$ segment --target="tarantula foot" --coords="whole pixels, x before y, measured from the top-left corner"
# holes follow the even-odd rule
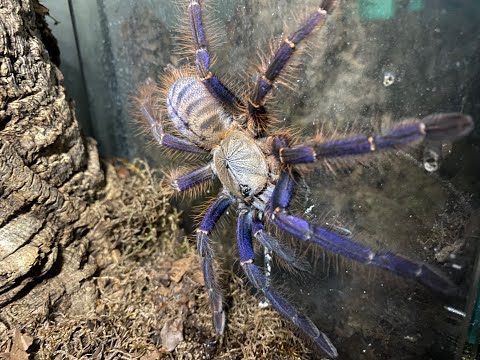
[[[213,315],[213,319],[215,331],[216,336],[219,337],[223,336],[225,328],[226,318],[225,313],[222,309],[222,311],[216,311]]]
[[[425,126],[425,135],[427,140],[438,141],[444,141],[446,140],[451,141],[459,139],[471,132],[474,126],[473,120],[470,116],[459,113],[441,113],[429,115],[421,120]]]

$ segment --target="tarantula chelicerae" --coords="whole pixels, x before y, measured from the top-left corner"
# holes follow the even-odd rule
[[[437,292],[450,293],[455,291],[455,287],[446,277],[422,263],[412,261],[400,255],[387,251],[375,251],[339,233],[290,214],[288,210],[300,172],[299,164],[313,164],[333,159],[392,150],[417,143],[425,139],[432,141],[455,140],[467,134],[473,127],[472,118],[458,113],[430,115],[422,119],[411,119],[399,123],[382,135],[362,134],[324,141],[307,140],[307,145],[294,145],[288,130],[273,129],[273,123],[265,104],[273,87],[288,64],[298,46],[314,29],[322,26],[335,6],[335,0],[323,0],[318,8],[296,30],[282,40],[255,80],[246,96],[240,97],[227,87],[210,69],[211,61],[203,24],[201,0],[190,0],[188,7],[189,21],[196,65],[170,71],[164,78],[160,90],[151,84],[144,85],[138,100],[140,112],[148,123],[157,141],[166,148],[190,154],[206,154],[211,160],[204,166],[185,174],[171,177],[171,185],[178,193],[199,186],[216,177],[223,187],[217,199],[208,209],[196,232],[198,252],[201,256],[205,283],[213,313],[213,322],[217,335],[223,335],[225,327],[225,316],[222,294],[218,286],[213,265],[213,253],[209,237],[217,221],[231,205],[238,205],[237,239],[241,265],[251,283],[262,292],[271,305],[332,358],[337,356],[337,350],[328,337],[272,287],[263,271],[255,263],[253,239],[293,267],[298,267],[299,262],[293,250],[281,243],[266,230],[265,224],[281,229],[300,241],[316,244],[332,252],[364,264],[382,268],[405,278],[412,278]],[[176,135],[165,132],[167,124],[172,127]]]

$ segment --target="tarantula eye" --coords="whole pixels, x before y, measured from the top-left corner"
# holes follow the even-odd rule
[[[251,192],[251,188],[247,185],[243,184],[241,184],[239,185],[241,194],[245,197],[249,196]]]

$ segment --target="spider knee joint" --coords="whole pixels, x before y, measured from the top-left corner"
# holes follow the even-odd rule
[[[252,259],[248,259],[248,260],[241,262],[240,261],[241,266],[247,265],[249,264],[253,264],[254,260]]]
[[[292,42],[288,37],[284,40],[286,41],[284,42],[288,44],[290,48],[295,49],[296,46],[294,42]]]
[[[370,151],[372,151],[372,152],[376,150],[375,138],[373,136],[369,136],[368,139],[367,139],[370,146]]]
[[[282,164],[284,163],[283,155],[282,154],[285,148],[280,148],[279,151],[279,159]]]
[[[320,14],[325,16],[329,14],[328,13],[327,10],[321,7],[318,9],[318,11]]]

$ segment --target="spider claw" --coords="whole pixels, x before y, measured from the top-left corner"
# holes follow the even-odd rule
[[[473,130],[474,124],[472,119],[470,116],[459,113],[440,113],[430,115],[422,119],[422,122],[425,126],[425,135],[427,140],[438,141],[452,141],[457,140],[465,136]]]
[[[454,283],[443,273],[437,269],[428,265],[429,264],[422,263],[418,265],[418,269],[415,274],[417,281],[433,290],[438,293],[442,294],[446,296],[455,296],[459,295],[461,291],[459,287]]]

